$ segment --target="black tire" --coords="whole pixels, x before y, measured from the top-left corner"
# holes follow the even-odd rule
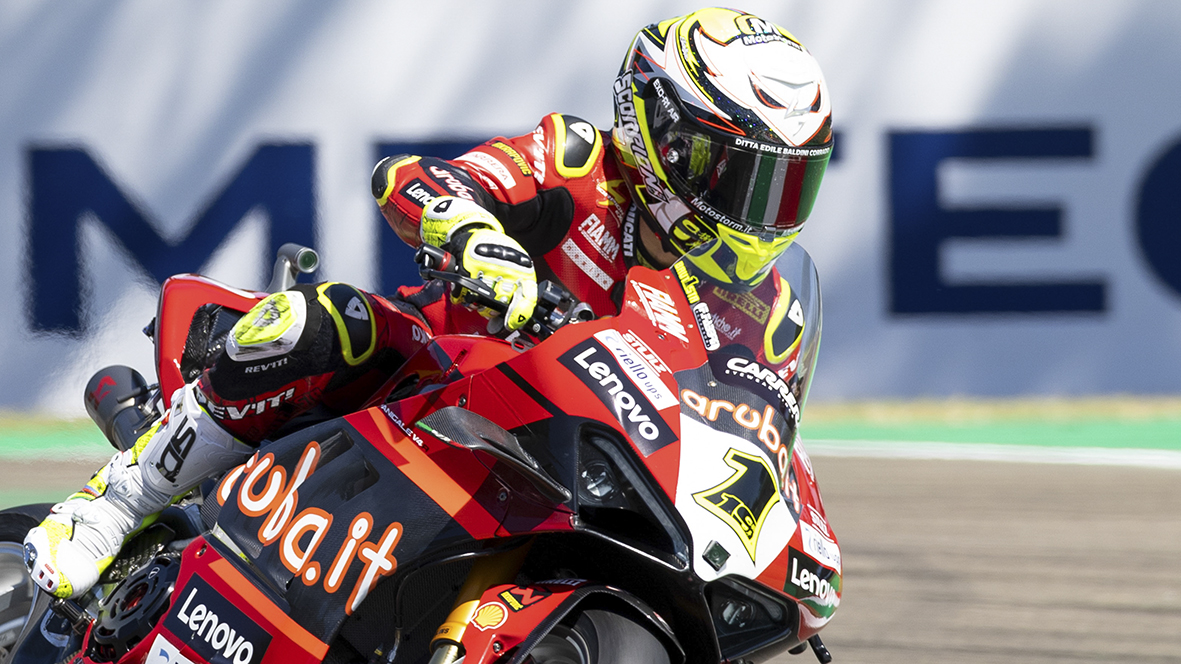
[[[31,514],[40,514],[40,506],[27,506],[0,512],[0,590],[0,606],[6,607],[0,611],[0,662],[6,659],[10,648],[23,628],[35,598],[35,588],[24,567],[23,542],[29,530],[42,521]],[[43,513],[48,514],[47,504]]]
[[[572,625],[557,625],[530,650],[530,660],[536,664],[668,664],[670,660],[666,647],[645,626],[619,614],[601,610],[588,610],[581,613]]]

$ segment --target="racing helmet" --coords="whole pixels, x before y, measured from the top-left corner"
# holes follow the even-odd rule
[[[830,101],[818,62],[792,34],[766,20],[736,10],[709,8],[648,26],[638,33],[615,81],[612,142],[644,221],[671,252],[687,255],[689,261],[719,283],[741,289],[759,284],[802,227],[811,211],[833,147]]]

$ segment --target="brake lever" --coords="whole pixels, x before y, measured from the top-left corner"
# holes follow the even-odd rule
[[[560,285],[549,281],[538,283],[538,301],[532,317],[521,330],[541,339],[545,339],[566,323],[591,321],[595,317],[589,305],[576,300],[571,293]],[[426,280],[439,279],[468,290],[468,303],[478,304],[502,314],[507,312],[508,304],[497,300],[493,289],[482,281],[458,273],[458,265],[450,253],[432,245],[422,244],[415,254],[415,262],[419,264],[419,273]],[[493,334],[498,334],[502,329],[496,330],[493,322],[488,330]]]

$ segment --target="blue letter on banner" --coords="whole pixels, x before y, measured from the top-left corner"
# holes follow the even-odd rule
[[[81,263],[78,242],[78,221],[85,212],[92,212],[150,275],[160,282],[173,274],[198,271],[246,214],[257,207],[266,211],[270,221],[270,257],[286,241],[314,246],[313,147],[306,144],[262,145],[200,215],[187,237],[177,245],[167,244],[148,223],[144,213],[135,206],[84,149],[29,149],[31,190],[30,261],[32,327],[41,331],[80,332]]]
[[[940,270],[939,248],[947,238],[1036,237],[1059,237],[1061,226],[1061,210],[1057,207],[1034,209],[944,209],[938,203],[937,169],[941,161],[948,158],[985,159],[1073,158],[1093,156],[1091,129],[1045,129],[1041,130],[981,130],[957,132],[899,132],[890,134],[890,187],[892,232],[890,250],[891,312],[901,314],[1027,312],[1099,312],[1105,310],[1105,283],[1097,282],[951,285],[944,283]]]

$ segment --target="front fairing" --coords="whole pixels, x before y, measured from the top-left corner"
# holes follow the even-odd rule
[[[712,292],[712,285],[700,281],[692,303],[693,274],[635,268],[629,275],[620,315],[565,327],[527,352],[493,339],[442,339],[423,353],[413,393],[276,441],[228,476],[215,493],[221,507],[214,539],[256,574],[298,623],[326,642],[383,578],[465,546],[477,548],[513,537],[581,532],[609,542],[687,583],[679,592],[697,592],[697,606],[705,606],[708,584],[738,578],[808,607],[798,637],[824,624],[839,598],[839,562],[825,585],[798,571],[818,562],[803,523],[837,546],[826,524],[810,466],[795,442],[795,421],[810,378],[819,336],[819,305],[803,298],[819,292],[805,252],[790,277],[773,283],[763,307]],[[513,437],[540,471],[570,491],[565,501],[548,500],[525,467],[461,444],[437,425],[437,414],[448,407],[475,413]],[[743,333],[719,343],[712,306],[723,316],[746,310],[780,323],[804,316],[770,350],[778,360],[768,365],[767,334],[755,324],[743,323],[751,342],[742,346]],[[611,495],[587,484],[603,466],[613,467],[621,492]],[[639,519],[618,519],[628,509],[641,515]]]

